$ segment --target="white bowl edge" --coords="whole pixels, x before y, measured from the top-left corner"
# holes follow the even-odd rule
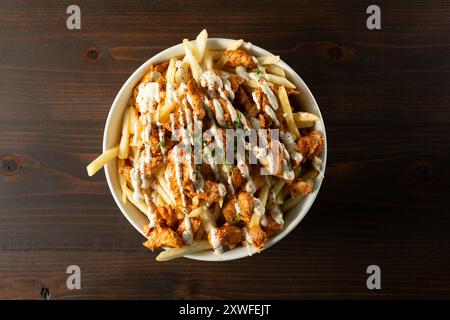
[[[110,109],[105,126],[103,141],[103,152],[118,144],[121,132],[122,114],[135,86],[142,77],[150,65],[168,61],[171,57],[184,55],[183,44],[177,44],[155,55],[139,67],[126,81],[116,96]],[[294,83],[300,92],[299,100],[303,110],[316,114],[320,119],[314,128],[323,134],[325,143],[321,156],[322,160],[321,173],[325,173],[327,157],[327,141],[325,127],[321,113],[312,93],[298,74],[284,62],[280,60],[277,64],[285,70],[290,81]],[[121,200],[121,192],[117,174],[117,161],[112,161],[105,166],[105,173],[108,185],[116,203],[127,220],[145,237],[143,227],[148,221],[145,215],[129,202],[123,204]],[[322,184],[322,179],[315,179],[314,190],[303,199],[300,203],[285,214],[285,224],[283,230],[269,239],[265,245],[264,251],[272,246],[289,234],[302,220],[313,204]],[[205,261],[224,261],[237,259],[249,256],[255,252],[254,248],[238,247],[219,255],[211,251],[201,252],[185,256],[187,258]],[[224,50],[236,40],[221,38],[208,38],[208,48],[215,50]],[[260,56],[274,54],[252,44],[248,49],[253,55]]]

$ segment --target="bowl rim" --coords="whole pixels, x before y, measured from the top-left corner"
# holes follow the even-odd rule
[[[120,89],[110,107],[105,125],[103,139],[103,152],[112,147],[109,139],[111,128],[112,119],[117,111],[123,114],[126,104],[120,107],[119,103],[123,96],[129,89],[134,87],[140,80],[144,71],[152,64],[169,60],[168,54],[173,51],[179,50],[184,44],[178,43],[156,54],[146,61],[132,73]],[[262,251],[266,250],[274,245],[284,238],[296,228],[309,211],[317,196],[322,185],[323,175],[322,178],[315,179],[313,192],[303,199],[293,208],[289,209],[289,214],[295,214],[295,216],[289,225],[283,227],[282,231],[270,238],[266,243]],[[275,64],[281,67],[288,73],[289,79],[298,87],[298,83],[302,87],[301,92],[307,95],[313,108],[315,113],[319,116],[320,130],[324,138],[324,148],[321,154],[322,163],[321,166],[321,175],[325,174],[327,158],[327,140],[325,126],[321,112],[316,100],[306,84],[296,71],[283,61],[281,60]],[[220,254],[216,254],[210,250],[183,256],[186,258],[204,261],[225,261],[243,258],[250,256],[257,251],[253,248],[241,246]],[[117,205],[122,213],[133,227],[145,237],[143,226],[138,225],[124,206],[121,200],[121,194],[117,193],[113,185],[112,176],[111,163],[105,166],[105,174],[108,186]],[[219,47],[223,50],[237,40],[226,38],[208,38],[207,45],[211,47]],[[249,42],[244,42],[243,46],[247,46],[248,51],[252,52],[253,55],[273,55],[272,53],[264,49]]]

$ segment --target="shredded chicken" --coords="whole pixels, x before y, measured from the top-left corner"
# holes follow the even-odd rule
[[[168,227],[163,227],[158,225],[155,227],[150,229],[147,235],[148,240],[142,244],[152,251],[156,249],[164,246],[173,247],[183,247],[183,241],[178,235],[175,231]]]
[[[167,206],[161,207],[157,207],[156,211],[158,216],[157,215],[157,220],[160,222],[159,218],[163,220],[163,221],[167,226],[174,229],[178,222],[178,218],[176,213],[172,206],[168,205]]]
[[[197,218],[190,218],[191,223],[192,231],[194,235],[198,232],[201,226],[201,220]],[[184,220],[182,220],[177,229],[177,233],[181,238],[185,229],[185,224]]]
[[[258,251],[262,249],[264,246],[267,236],[266,232],[262,229],[259,223],[257,224],[250,224],[248,228],[248,232],[252,240],[253,245]]]
[[[324,140],[322,135],[317,131],[312,131],[308,136],[302,137],[297,140],[297,145],[300,152],[303,155],[304,159],[311,159],[316,155],[317,155],[323,150],[324,144]]]
[[[227,63],[232,66],[236,67],[237,66],[243,66],[247,68],[251,68],[256,67],[256,63],[253,60],[251,55],[245,51],[243,50],[238,49],[236,50],[227,50],[225,51],[225,55],[227,59]]]
[[[278,233],[283,229],[283,224],[278,224],[273,218],[271,214],[271,210],[269,210],[267,217],[267,226],[263,227],[263,229],[266,233],[267,237],[269,238]]]
[[[217,229],[217,236],[222,245],[223,246],[227,247],[232,247],[237,245],[244,241],[244,238],[242,229],[238,227],[234,226],[224,226]],[[208,239],[211,243],[211,234],[208,235]]]
[[[188,83],[188,94],[191,99],[192,107],[195,114],[197,115],[198,119],[202,119],[204,118],[206,114],[205,110],[203,106],[203,98],[204,94],[202,93],[195,80],[191,79]]]
[[[293,197],[299,194],[303,196],[307,195],[308,193],[312,192],[312,185],[306,182],[301,180],[300,178],[289,184],[289,189]]]

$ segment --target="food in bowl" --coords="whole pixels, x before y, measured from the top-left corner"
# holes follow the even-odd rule
[[[318,116],[302,110],[295,97],[303,93],[288,79],[285,70],[278,65],[280,58],[272,55],[255,57],[246,49],[251,45],[240,39],[224,51],[215,51],[208,48],[207,33],[204,29],[193,43],[184,39],[184,56],[175,56],[164,62],[151,66],[136,85],[125,109],[122,122],[122,135],[116,146],[104,152],[87,167],[90,177],[109,161],[117,161],[117,173],[122,193],[122,201],[131,203],[149,218],[144,228],[147,241],[143,245],[151,250],[162,248],[167,249],[156,257],[158,261],[165,261],[201,251],[211,250],[218,255],[243,245],[257,252],[261,251],[269,239],[283,230],[285,214],[313,191],[315,179],[321,179],[321,156],[325,143],[323,134],[313,129],[315,122],[321,120]]]

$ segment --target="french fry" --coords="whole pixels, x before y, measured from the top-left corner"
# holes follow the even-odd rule
[[[137,208],[143,213],[146,215],[147,215],[147,205],[143,200],[137,201],[133,198],[133,191],[126,186],[125,185],[125,190],[128,200]]]
[[[200,202],[200,206],[194,209],[190,212],[188,216],[191,218],[196,218],[200,217],[201,214],[205,211],[204,206],[204,202]]]
[[[213,58],[213,61],[216,61],[220,59],[222,55],[223,56],[224,55],[224,51],[210,51]]]
[[[276,203],[278,204],[282,204],[284,203],[286,198],[290,193],[290,192],[287,186],[284,186],[277,195],[276,198]]]
[[[232,45],[227,48],[227,50],[236,50],[238,49],[243,45],[244,41],[243,39],[238,39],[240,40],[236,40]]]
[[[222,69],[225,64],[226,64],[227,60],[227,58],[224,53],[223,53],[218,60],[214,66],[217,69]],[[226,49],[228,50],[235,50],[242,46],[242,45],[244,41],[243,39],[238,39],[240,40],[235,41],[231,46]]]
[[[198,63],[201,63],[204,57],[207,42],[208,34],[206,30],[207,29],[203,29],[198,35],[196,39],[196,44],[197,54],[196,58]]]
[[[175,103],[171,104],[167,104],[159,105],[158,108],[160,108],[159,113],[159,121],[162,122],[166,122],[168,121],[173,110],[175,109],[176,105]]]
[[[287,93],[284,87],[285,86],[280,86],[278,93],[282,108],[290,133],[294,135],[295,139],[298,139],[300,136],[300,134],[294,120],[292,112],[292,108],[289,101]]]
[[[278,194],[285,184],[285,181],[283,180],[278,180],[276,184],[274,186],[271,191],[272,192],[276,195]]]
[[[285,78],[286,78],[286,75],[284,69],[275,65],[267,65],[266,68],[266,72]]]
[[[156,258],[156,260],[160,262],[164,261],[168,261],[185,256],[186,255],[211,249],[211,246],[207,240],[201,240],[190,245],[186,245],[180,248],[174,248],[161,252]]]
[[[188,39],[184,39],[183,42],[184,47],[185,51],[185,55],[189,64],[191,68],[192,74],[194,79],[198,82],[200,81],[200,76],[202,72],[202,70],[196,59],[192,53],[192,52],[189,46],[189,42]]]
[[[118,156],[119,148],[119,146],[117,146],[107,150],[104,152],[94,160],[87,166],[87,171],[89,176],[92,176],[104,166],[105,164],[114,159]]]
[[[257,82],[253,79],[249,79],[244,82],[244,85],[249,88],[254,89],[258,88],[258,86]]]
[[[268,183],[265,183],[261,188],[261,190],[259,192],[259,199],[265,208],[267,201],[270,187]]]
[[[281,210],[284,211],[284,212],[289,210],[296,206],[302,199],[303,198],[299,195],[298,195],[295,197],[290,199],[283,203],[282,207],[281,205]]]
[[[209,233],[212,227],[213,229],[216,225],[216,223],[209,209],[205,208],[200,214],[200,216],[199,216],[202,222],[202,224],[205,230],[205,232]]]
[[[176,57],[172,57],[169,62],[168,68],[166,73],[166,77],[167,83],[172,84],[176,83],[175,82],[175,78],[176,66],[175,66],[177,59]]]
[[[288,80],[286,78],[271,74],[266,73],[263,77],[265,80],[274,84],[282,86],[289,88],[295,89],[296,87],[295,85]]]
[[[301,129],[302,128],[306,128],[313,127],[315,123],[316,122],[297,122],[296,120],[296,124],[297,128]]]
[[[204,59],[205,68],[208,70],[213,70],[213,56],[212,56],[210,51],[206,50],[205,52]]]
[[[319,120],[319,118],[315,115],[310,113],[304,112],[297,112],[292,114],[295,122],[297,123],[308,122],[314,122]]]
[[[176,204],[176,202],[172,192],[171,191],[167,182],[162,174],[156,174],[157,181],[158,183],[158,187],[162,189],[163,191],[167,196],[168,203],[175,206]]]
[[[130,113],[131,107],[127,108],[124,113],[122,127],[122,134],[119,146],[119,151],[118,156],[120,159],[124,159],[128,158],[129,150],[129,138],[130,132],[129,123]]]
[[[263,65],[270,65],[278,63],[280,61],[280,57],[277,55],[278,56],[272,55],[268,56],[262,56],[257,58],[258,62]]]

